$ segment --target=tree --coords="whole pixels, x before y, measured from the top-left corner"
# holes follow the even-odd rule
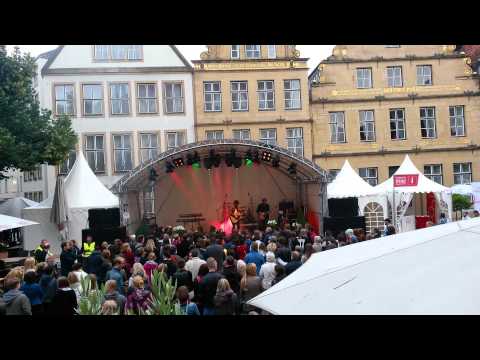
[[[472,203],[469,196],[457,194],[453,194],[452,197],[452,202],[453,210],[456,211],[460,211],[464,209],[468,209],[472,207]]]
[[[70,119],[66,116],[54,118],[48,109],[40,109],[40,105],[36,97],[36,92],[33,85],[33,80],[36,75],[36,65],[34,59],[28,54],[23,54],[16,47],[12,55],[8,55],[5,46],[0,45],[0,52],[0,179],[7,177],[1,173],[11,168],[23,171],[33,170],[37,165],[45,162],[51,165],[58,165],[67,158],[70,151],[74,149],[77,137],[72,128]]]

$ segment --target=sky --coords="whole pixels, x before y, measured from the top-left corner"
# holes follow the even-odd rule
[[[308,65],[311,71],[322,60],[331,55],[334,45],[297,45],[297,49],[301,52],[299,56],[309,58]],[[206,51],[206,45],[177,45],[177,47],[187,60],[191,60],[200,59],[200,52]],[[57,47],[57,45],[18,45],[22,52],[29,52],[34,57],[42,53],[53,49]],[[7,49],[11,51],[15,45],[7,45]]]

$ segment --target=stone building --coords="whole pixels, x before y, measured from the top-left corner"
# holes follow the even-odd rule
[[[308,75],[307,58],[301,58],[294,45],[208,45],[208,51],[201,54],[201,60],[193,60],[195,72],[194,76],[196,119],[195,127],[197,140],[231,138],[257,140],[281,146],[307,158],[311,159],[312,151],[311,127],[312,123],[310,116],[308,92]]]
[[[448,186],[480,180],[480,161],[478,157],[480,146],[480,95],[478,78],[469,65],[472,61],[466,54],[455,50],[455,45],[338,45],[334,48],[332,56],[321,62],[309,77],[311,102],[310,106],[313,119],[313,158],[318,165],[335,173],[347,158],[365,180],[374,185],[389,178],[408,153],[417,167],[433,180]]]

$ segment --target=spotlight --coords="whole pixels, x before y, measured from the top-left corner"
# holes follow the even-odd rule
[[[233,165],[236,157],[236,154],[235,149],[232,148],[229,153],[225,156],[225,161],[227,166],[230,167]]]
[[[251,150],[248,150],[245,155],[245,165],[251,167],[253,164],[253,158]]]
[[[254,163],[259,164],[260,162],[260,156],[258,150],[255,150],[253,154],[253,161]]]
[[[192,155],[191,153],[187,154],[187,165],[192,166],[192,168],[198,169],[201,167],[201,163],[200,158],[197,152],[195,151]]]
[[[210,170],[211,169],[213,164],[212,165],[212,161],[210,157],[208,157],[204,159],[204,167],[208,170]]]
[[[212,148],[209,153],[209,159],[212,165],[218,168],[219,167],[221,162],[221,158],[220,154],[216,154],[214,150]]]
[[[272,157],[272,153],[264,151],[262,155],[262,159],[263,161],[267,161],[267,162],[271,161]]]
[[[193,155],[190,153],[188,153],[187,156],[187,165],[189,166],[193,165],[194,161],[193,159]]]
[[[240,168],[242,164],[242,159],[239,157],[235,157],[233,160],[233,164],[236,169]]]
[[[158,176],[158,175],[153,167],[150,170],[149,177],[149,181],[151,182],[155,182]]]
[[[184,164],[183,158],[176,158],[178,159],[174,159],[173,162],[173,163],[177,168],[183,166]]]
[[[167,161],[166,164],[166,173],[172,173],[174,171],[175,167],[170,161]]]
[[[281,156],[277,155],[272,159],[272,167],[277,168],[280,166],[280,157]]]
[[[287,170],[288,171],[290,175],[295,175],[297,171],[296,170],[296,165],[295,163],[291,163]]]

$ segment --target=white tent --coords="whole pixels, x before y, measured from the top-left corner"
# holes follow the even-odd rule
[[[38,205],[38,203],[23,197],[18,197],[9,199],[0,205],[0,214],[21,218],[21,212],[23,208],[30,207]]]
[[[480,290],[477,285],[480,280],[480,218],[446,224],[367,241],[315,254],[300,268],[277,284],[254,298],[249,303],[272,313],[281,315],[350,314],[480,314]]]
[[[377,192],[373,186],[372,186],[363,179],[358,174],[351,166],[348,160],[346,160],[342,168],[335,178],[327,187],[327,195],[329,199],[333,199],[353,197],[358,198],[359,210],[359,215],[364,215],[364,210],[366,205],[371,202],[375,202],[381,205],[384,210],[384,217],[388,216],[387,200],[385,196],[377,196]]]
[[[0,214],[0,231],[3,231],[11,229],[24,227],[33,225],[37,225],[38,223],[31,221],[26,220],[19,218]]]
[[[88,209],[103,209],[119,207],[118,197],[108,190],[93,173],[83,155],[82,152],[77,152],[76,160],[69,174],[66,178],[64,188],[65,196],[68,209],[68,226],[70,238],[81,241],[82,229],[88,228]],[[33,250],[43,238],[50,240],[53,252],[60,252],[60,241],[61,237],[56,225],[50,221],[50,214],[52,207],[53,199],[53,195],[37,206],[24,209],[22,213],[24,218],[34,220],[40,223],[42,227],[35,227],[38,229],[25,229],[24,242],[25,250]]]
[[[472,186],[471,184],[458,184],[451,187],[452,194],[457,194],[471,196],[473,195],[473,191]]]

